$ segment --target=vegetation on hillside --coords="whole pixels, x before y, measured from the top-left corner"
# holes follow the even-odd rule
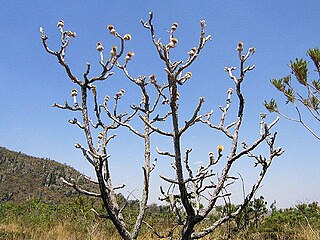
[[[46,158],[38,158],[30,156],[20,152],[14,152],[0,146],[0,202],[5,201],[23,202],[31,198],[39,198],[41,201],[51,203],[60,203],[72,196],[78,196],[78,192],[71,188],[67,188],[60,180],[61,176],[67,179],[75,178],[80,183],[86,181],[83,175],[71,167]],[[94,184],[86,183],[92,188]]]

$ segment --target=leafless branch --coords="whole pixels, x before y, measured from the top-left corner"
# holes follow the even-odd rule
[[[56,107],[61,109],[65,109],[73,111],[81,111],[82,109],[81,107],[77,105],[77,106],[72,107],[66,102],[68,101],[65,101],[65,105],[61,105],[56,103],[53,104],[52,107]]]
[[[80,193],[90,196],[95,197],[99,197],[100,199],[101,195],[101,194],[96,193],[87,191],[82,189],[76,184],[74,180],[70,180],[73,182],[69,182],[62,177],[60,178],[63,183],[71,187],[72,187]]]
[[[171,157],[175,157],[175,155],[167,151],[160,151],[158,147],[156,147],[156,150],[158,154]]]
[[[198,116],[198,114],[204,101],[204,98],[202,97],[200,97],[198,104],[191,119],[189,121],[185,122],[185,126],[181,128],[180,127],[179,134],[179,135],[183,134],[187,129],[201,119],[201,116]]]

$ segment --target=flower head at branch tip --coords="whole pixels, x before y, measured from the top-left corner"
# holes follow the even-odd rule
[[[202,28],[206,26],[206,24],[205,20],[200,20],[200,23]]]
[[[115,35],[116,31],[113,25],[107,25],[107,29],[108,29],[110,34]]]
[[[59,20],[57,24],[57,27],[60,28],[64,27],[64,21],[63,20]]]
[[[104,50],[104,48],[101,42],[97,42],[96,46],[98,47],[96,47],[97,51],[99,51],[100,52]]]
[[[114,56],[117,54],[117,47],[115,44],[112,48],[112,50],[110,52],[111,55]]]
[[[225,148],[221,145],[218,145],[217,150],[218,148],[218,153],[221,153],[224,149]]]
[[[127,61],[132,59],[132,56],[133,58],[135,54],[133,53],[135,52],[128,52],[125,58],[126,61],[127,59]]]
[[[131,38],[132,38],[130,34],[125,34],[123,38],[126,42],[127,41],[131,40]]]
[[[251,47],[253,48],[249,48],[249,52],[253,54],[255,53],[256,49],[257,48]]]
[[[107,94],[104,99],[105,102],[107,102],[110,98]]]
[[[107,25],[107,28],[110,32],[113,28],[114,30],[114,26],[112,25]]]
[[[72,89],[71,91],[71,95],[73,98],[74,105],[77,106],[78,105],[77,102],[77,97],[76,99],[77,95],[77,89]]]
[[[41,38],[44,40],[48,39],[47,38],[47,36],[45,35],[43,27],[40,27],[39,31],[40,29]]]
[[[167,46],[170,48],[175,48],[175,44],[178,43],[178,39],[176,38],[171,38],[169,44]]]
[[[68,31],[67,30],[66,35],[69,37],[74,37],[75,39],[76,35],[76,32]]]
[[[72,89],[71,92],[71,96],[73,97],[77,96],[77,89]]]
[[[126,90],[122,89],[120,91],[116,93],[114,98],[117,99],[119,99],[124,95],[125,91]]]
[[[175,43],[174,44],[178,43],[178,39],[176,38],[171,38],[171,42]]]
[[[267,115],[266,113],[260,113],[260,115],[261,119],[265,119]]]
[[[190,79],[192,77],[192,73],[191,72],[187,72],[184,77],[186,79]]]
[[[195,47],[191,48],[191,50],[187,53],[191,56],[192,56],[196,54],[197,49],[198,48]]]
[[[171,27],[171,30],[174,31],[177,29],[178,25],[178,23],[176,22],[174,22]]]
[[[154,74],[152,74],[149,76],[149,80],[150,79],[152,84],[155,84],[156,83],[156,79]]]
[[[113,35],[117,34],[116,33],[116,31],[117,30],[114,29],[110,30],[110,34]]]
[[[229,88],[227,92],[229,94],[233,94],[234,91],[233,88]]]
[[[209,158],[210,162],[212,165],[214,162],[214,153],[213,152],[209,152],[208,156],[209,154]]]
[[[243,51],[243,42],[239,42],[237,46],[237,49],[235,50],[239,51]]]

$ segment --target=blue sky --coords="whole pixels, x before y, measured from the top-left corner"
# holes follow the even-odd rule
[[[248,75],[243,90],[246,100],[246,110],[241,137],[249,141],[258,137],[260,112],[265,112],[262,102],[275,96],[280,104],[283,99],[270,84],[270,78],[278,78],[289,74],[288,62],[296,57],[305,57],[306,49],[319,46],[319,36],[320,28],[318,15],[320,8],[319,1],[198,1],[119,1],[6,1],[2,5],[0,37],[1,41],[0,76],[0,145],[13,150],[21,151],[34,156],[47,157],[72,166],[84,173],[91,175],[93,171],[73,145],[76,141],[83,142],[83,135],[77,128],[66,122],[75,115],[51,107],[53,102],[63,103],[67,98],[70,102],[70,91],[73,86],[55,58],[47,54],[42,47],[39,31],[41,25],[49,37],[48,43],[53,48],[59,47],[59,34],[56,24],[59,19],[64,19],[66,28],[77,32],[77,37],[71,41],[67,54],[67,60],[77,76],[83,75],[86,62],[90,62],[94,70],[98,70],[98,54],[95,48],[96,42],[101,41],[106,49],[117,43],[106,30],[106,24],[113,24],[121,34],[131,33],[133,39],[127,45],[127,51],[135,51],[135,56],[130,65],[131,75],[147,75],[154,74],[164,77],[163,64],[157,57],[155,50],[150,41],[149,32],[140,25],[140,19],[147,20],[149,11],[154,10],[154,22],[158,36],[167,39],[166,31],[175,22],[180,23],[176,33],[179,43],[172,56],[176,59],[185,58],[188,50],[198,43],[199,21],[205,19],[207,24],[206,33],[213,35],[213,40],[207,44],[202,54],[191,68],[193,77],[182,92],[181,116],[187,118],[191,114],[199,96],[204,96],[206,100],[203,113],[211,109],[218,111],[218,106],[224,103],[227,89],[233,86],[231,81],[223,70],[225,66],[238,65],[235,48],[238,41],[243,41],[246,47],[256,47],[257,51],[249,62],[256,65],[256,69]],[[258,194],[264,195],[270,204],[276,198],[279,207],[289,207],[299,202],[320,201],[319,187],[320,181],[319,142],[300,126],[282,119],[277,126],[278,136],[278,145],[284,148],[286,152],[281,158],[275,160]],[[118,138],[109,146],[113,161],[111,166],[116,183],[122,183],[123,178],[127,178],[128,190],[139,188],[141,180],[142,142],[122,128]],[[185,147],[194,147],[193,158],[195,168],[200,161],[207,161],[207,154],[222,143],[227,145],[221,135],[202,126],[197,126],[188,133],[183,143]],[[134,101],[137,89],[129,84],[121,73],[116,71],[115,76],[106,83],[98,85],[98,91],[102,94],[113,94],[121,88],[125,88],[127,93],[122,105],[123,109]],[[158,175],[164,172],[169,176],[174,173],[168,166],[170,160],[161,158],[152,178],[152,194],[151,201],[156,201],[160,182]],[[255,176],[249,159],[243,159],[236,167],[235,172],[241,172],[248,186]],[[169,146],[170,141],[166,139],[154,138],[153,146]],[[234,195],[237,202],[241,193],[237,188]],[[314,128],[319,131],[319,124],[314,123]],[[269,115],[270,122],[276,115]]]

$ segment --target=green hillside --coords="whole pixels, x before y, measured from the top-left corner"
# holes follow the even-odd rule
[[[60,203],[71,197],[79,194],[73,189],[65,185],[61,182],[60,177],[64,177],[66,179],[77,179],[80,183],[85,181],[82,174],[71,167],[46,158],[39,158],[30,156],[20,152],[11,151],[3,147],[0,147],[0,203],[6,201],[19,202],[23,202],[29,199],[34,198],[41,199],[42,202],[51,203]],[[87,183],[89,188],[93,187],[91,183]]]

